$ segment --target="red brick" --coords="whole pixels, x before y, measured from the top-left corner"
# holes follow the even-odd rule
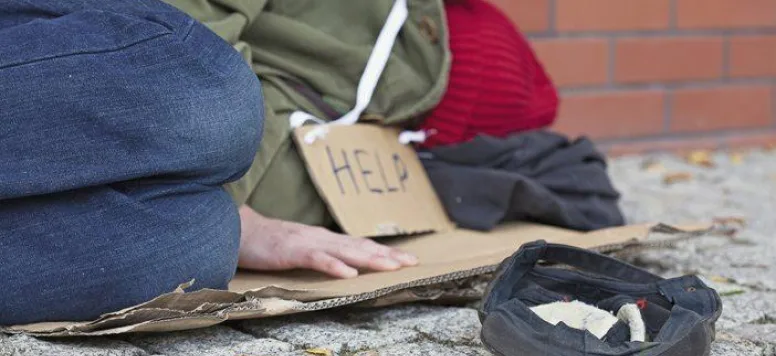
[[[743,28],[754,27],[776,27],[776,0],[677,0],[677,24],[679,28],[685,29]]]
[[[665,94],[661,91],[631,91],[629,92],[607,92],[603,93],[570,95],[562,98],[558,119],[554,129],[571,136],[584,135],[594,138],[619,138],[643,136],[663,133],[664,103]]]
[[[673,95],[673,102],[672,115],[670,127],[673,132],[689,132],[718,130],[742,128],[754,128],[770,126],[772,122],[771,88],[767,86],[752,86],[734,86],[705,89],[690,89],[676,91]]]
[[[606,40],[594,39],[556,39],[554,40],[538,40],[533,42],[533,47],[538,57],[550,75],[556,86],[565,87],[602,84],[607,82],[609,61],[608,56],[608,44]]]
[[[730,43],[730,75],[734,77],[745,77],[776,76],[776,36],[740,36],[731,38]]]
[[[597,31],[620,30],[657,30],[669,28],[670,10],[669,0],[556,0],[556,26],[558,31]]]
[[[718,37],[687,37],[683,38],[633,38],[618,40],[616,47],[615,81],[627,83],[694,80],[714,79],[721,76],[723,72],[723,39]]]
[[[549,30],[549,20],[550,16],[549,9],[549,0],[488,0],[503,10],[522,31],[527,33],[534,32],[543,32]]]

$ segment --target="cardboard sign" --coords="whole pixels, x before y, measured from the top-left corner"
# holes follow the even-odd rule
[[[367,124],[356,124],[344,126],[330,126],[325,136],[309,144],[304,142],[304,135],[317,126],[303,126],[293,131],[297,146],[305,162],[314,184],[335,218],[345,232],[353,236],[364,237],[390,236],[424,232],[442,232],[451,230],[453,225],[448,218],[413,148],[399,143],[398,130]]]

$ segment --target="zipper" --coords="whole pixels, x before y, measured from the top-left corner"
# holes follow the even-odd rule
[[[282,77],[281,79],[294,90],[305,98],[326,116],[327,121],[335,120],[343,114],[324,101],[322,96],[316,91],[300,81],[289,78]]]

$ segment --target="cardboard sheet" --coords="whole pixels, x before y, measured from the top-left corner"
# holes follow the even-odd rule
[[[422,232],[444,232],[452,230],[454,226],[449,220],[413,148],[400,143],[398,130],[365,124],[326,127],[325,135],[308,144],[303,138],[312,130],[322,128],[318,126],[305,126],[295,129],[294,137],[314,184],[335,218],[344,231],[353,236],[368,237],[403,235]]]
[[[444,284],[479,277],[494,271],[498,263],[516,251],[523,243],[542,239],[548,241],[608,251],[654,246],[664,246],[666,241],[700,236],[714,231],[705,229],[691,232],[662,228],[655,229],[648,225],[629,226],[584,233],[546,226],[520,223],[503,226],[489,233],[462,230],[393,239],[386,242],[418,255],[421,261],[419,266],[394,272],[368,273],[351,280],[335,280],[310,271],[301,271],[273,274],[240,271],[227,291],[205,290],[187,293],[184,285],[177,290],[141,305],[105,315],[95,321],[79,322],[46,323],[4,328],[6,332],[22,332],[40,336],[83,336],[117,334],[131,332],[158,332],[191,329],[211,326],[227,320],[256,318],[349,306],[367,302],[373,306],[444,297],[447,291],[432,292]],[[412,292],[422,288],[424,293]]]

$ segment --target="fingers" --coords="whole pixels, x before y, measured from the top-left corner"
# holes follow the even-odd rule
[[[349,265],[360,268],[364,268],[377,271],[392,271],[401,268],[402,266],[398,261],[382,256],[376,255],[352,246],[340,246],[333,249],[330,253],[343,261]]]
[[[404,252],[396,249],[392,249],[390,256],[397,260],[405,266],[415,266],[419,264],[418,258],[413,255]]]
[[[365,268],[377,271],[392,271],[400,268],[417,264],[417,259],[409,255],[367,239],[356,239],[342,235],[332,233],[331,239],[327,239],[323,247],[328,254],[343,261],[345,264],[359,268]]]
[[[364,249],[372,251],[379,256],[386,257],[395,261],[404,266],[414,266],[418,264],[418,260],[415,256],[391,247],[377,243],[375,241],[367,239],[362,239],[357,242],[362,245]]]
[[[358,269],[368,269],[378,271],[391,271],[417,264],[417,259],[410,255],[367,239],[356,238],[331,232],[327,229],[265,218],[247,208],[241,207],[241,225],[245,225],[242,232],[239,256],[239,264],[241,268],[260,270],[284,270],[296,268],[312,269],[339,278],[352,278],[358,276]]]
[[[307,256],[301,267],[308,268],[322,272],[338,278],[353,278],[358,276],[358,271],[355,269],[347,265],[339,259],[332,256],[322,251],[311,251]]]

